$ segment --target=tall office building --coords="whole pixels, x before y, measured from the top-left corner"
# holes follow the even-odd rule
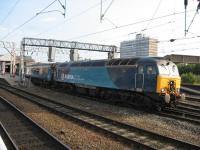
[[[145,36],[141,34],[137,34],[135,40],[124,41],[120,43],[120,58],[128,58],[137,56],[140,57],[153,56],[157,56],[157,45],[158,41],[159,40],[148,37],[145,37]]]

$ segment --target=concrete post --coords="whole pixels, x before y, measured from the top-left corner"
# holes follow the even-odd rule
[[[2,74],[5,75],[5,62],[2,62]]]
[[[79,56],[78,51],[77,49],[71,49],[70,52],[70,61],[78,61],[79,60]]]
[[[15,78],[16,68],[16,56],[15,49],[14,47],[13,54],[13,75]]]
[[[53,47],[49,47],[48,56],[48,61],[50,62],[54,62],[55,60],[55,48]]]
[[[112,52],[108,52],[108,59],[112,59],[116,58],[117,53],[114,51],[110,51]]]
[[[13,77],[15,74],[15,65],[16,61],[15,58],[16,60],[15,47],[15,43],[12,43],[12,47],[11,56],[11,65],[10,69],[11,69],[10,75]]]
[[[24,59],[25,45],[24,47],[23,43],[21,43],[21,47],[20,56],[20,73],[19,71],[20,77],[20,81],[23,82],[24,80]]]
[[[10,63],[10,78],[12,76],[13,66],[13,54],[11,50]]]

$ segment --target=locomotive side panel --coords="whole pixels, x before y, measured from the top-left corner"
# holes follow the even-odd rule
[[[136,70],[137,72],[136,66],[128,66],[130,67],[124,66],[116,66],[112,67],[109,67],[107,68],[110,78],[114,84],[118,87],[118,89],[126,90],[130,90],[134,91],[135,89],[135,76]]]
[[[29,66],[30,70],[30,75],[29,75],[31,78],[32,82],[36,83],[45,82],[50,82],[52,79],[53,71],[50,64],[38,64],[40,65],[35,65]]]
[[[156,92],[157,78],[158,74],[157,67],[155,63],[139,63],[138,66],[138,72],[137,70],[138,75],[142,74],[143,76],[144,77],[140,80],[138,80],[138,82],[142,82],[143,84],[143,86],[142,91],[145,92],[155,93]],[[143,71],[141,71],[141,67],[143,67],[143,69],[142,69]]]
[[[101,87],[117,89],[117,88],[110,78],[110,77],[106,68],[104,67],[70,67],[67,72],[65,69],[60,69],[58,68],[57,72],[56,81],[60,82],[77,84],[96,87]]]

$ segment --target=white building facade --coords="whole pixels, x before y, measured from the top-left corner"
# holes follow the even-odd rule
[[[159,40],[148,37],[145,37],[145,36],[141,34],[137,34],[135,40],[124,41],[120,43],[120,58],[124,58],[139,57],[156,56],[157,56],[157,45],[158,41]]]

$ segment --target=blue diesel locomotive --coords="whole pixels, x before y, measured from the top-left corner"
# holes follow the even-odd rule
[[[178,71],[177,66],[173,62],[165,60],[161,58],[155,57],[139,57],[137,58],[123,59],[101,60],[86,61],[74,62],[68,62],[57,64],[52,64],[47,67],[47,65],[38,65],[32,66],[31,73],[31,79],[34,83],[39,82],[47,83],[51,83],[59,87],[63,87],[67,90],[75,91],[75,90],[81,93],[86,93],[90,95],[103,97],[107,97],[115,95],[115,99],[126,101],[128,103],[133,103],[152,104],[160,109],[161,107],[166,106],[170,106],[176,104],[177,97],[180,97],[180,86],[181,80]],[[37,70],[44,70],[44,67],[46,71],[34,71]],[[45,72],[47,74],[42,74]]]

